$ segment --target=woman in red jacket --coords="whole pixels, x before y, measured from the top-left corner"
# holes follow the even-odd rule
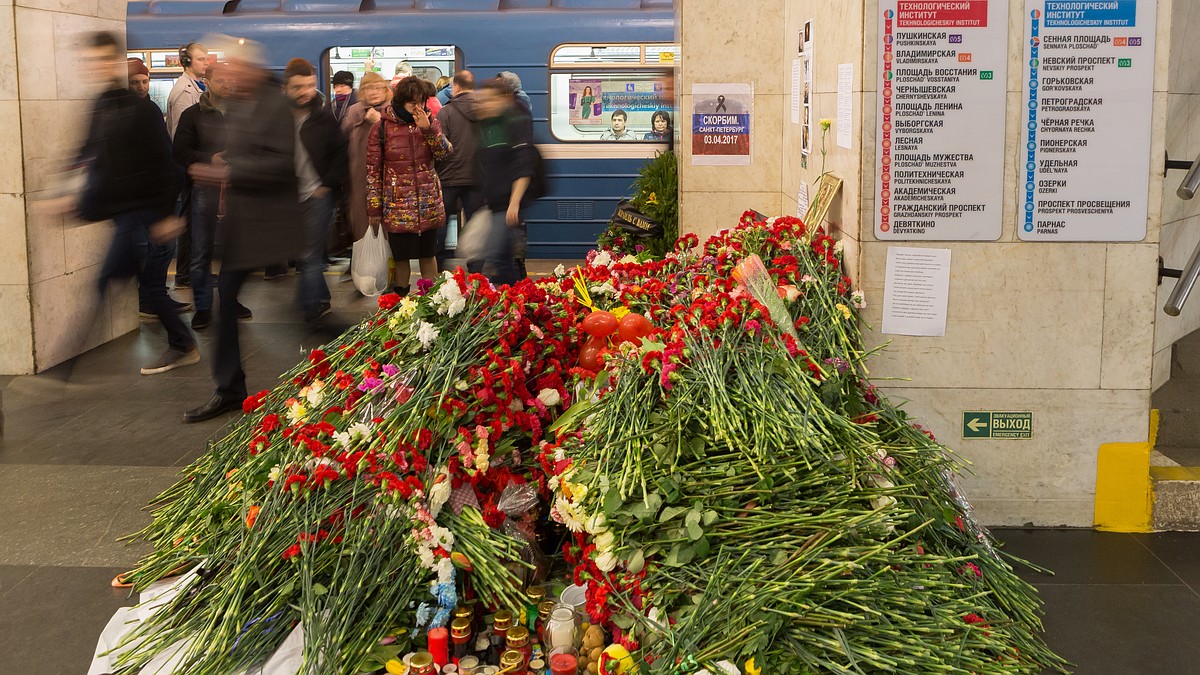
[[[367,165],[367,208],[370,224],[381,223],[388,233],[395,265],[394,279],[397,293],[407,294],[411,259],[418,258],[422,278],[433,280],[438,271],[436,261],[437,228],[444,227],[445,217],[440,184],[433,162],[450,154],[451,146],[441,131],[438,121],[425,108],[427,84],[415,77],[407,77],[396,85],[392,104],[374,127],[368,140]]]

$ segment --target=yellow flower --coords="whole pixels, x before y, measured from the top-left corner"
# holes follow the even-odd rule
[[[402,675],[407,672],[407,667],[400,661],[396,659],[391,659],[386,663],[385,668],[388,673],[394,675]]]
[[[746,675],[761,675],[762,669],[755,666],[755,659],[756,658],[752,657],[746,662],[745,667]]]
[[[850,309],[844,304],[839,303],[834,306],[842,313],[844,318],[848,320],[852,318],[852,313]]]
[[[646,199],[646,204],[657,204],[657,197],[655,192],[651,192]]]
[[[833,121],[829,118],[821,118],[818,123],[822,130],[829,130]]]

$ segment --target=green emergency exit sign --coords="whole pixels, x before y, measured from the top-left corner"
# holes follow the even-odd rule
[[[1032,423],[1033,419],[1032,412],[990,411],[963,411],[962,439],[999,439],[1022,440],[1032,439],[1033,434]]]

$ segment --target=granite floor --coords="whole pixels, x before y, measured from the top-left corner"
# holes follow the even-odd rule
[[[101,629],[118,606],[133,604],[125,592],[110,588],[109,579],[135,562],[143,550],[120,543],[117,538],[141,528],[149,520],[142,505],[172,481],[179,470],[225,431],[232,417],[194,426],[180,423],[183,409],[202,403],[212,391],[207,365],[212,346],[212,328],[200,334],[205,362],[151,378],[138,375],[138,367],[158,353],[165,341],[158,324],[145,323],[136,331],[38,376],[0,378],[0,596],[0,675],[84,674]],[[1193,638],[1200,621],[1200,534],[1166,533],[1143,535],[1111,534],[1080,530],[1011,530],[995,532],[1011,552],[1057,572],[1053,577],[1022,570],[1045,598],[1047,641],[1086,674],[1200,673],[1200,643]],[[292,305],[295,276],[271,282],[255,279],[248,286],[242,301],[255,311],[255,319],[242,325],[243,346],[251,390],[266,388],[300,357],[301,350],[321,344],[369,312],[373,304],[330,275],[335,311],[323,327],[307,326]],[[555,262],[541,262],[531,272],[546,272]]]

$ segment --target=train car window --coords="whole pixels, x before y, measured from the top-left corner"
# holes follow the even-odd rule
[[[432,83],[442,76],[452,76],[460,60],[458,48],[446,45],[418,46],[334,46],[326,52],[329,75],[341,71],[348,71],[354,74],[356,84],[366,72],[375,71],[387,79],[393,78],[399,70],[411,69],[413,74]]]
[[[676,114],[676,102],[674,94],[674,67],[679,63],[679,46],[670,44],[646,45],[561,45],[551,54],[550,97],[550,126],[555,139],[567,142],[627,142],[668,143],[672,140]]]

